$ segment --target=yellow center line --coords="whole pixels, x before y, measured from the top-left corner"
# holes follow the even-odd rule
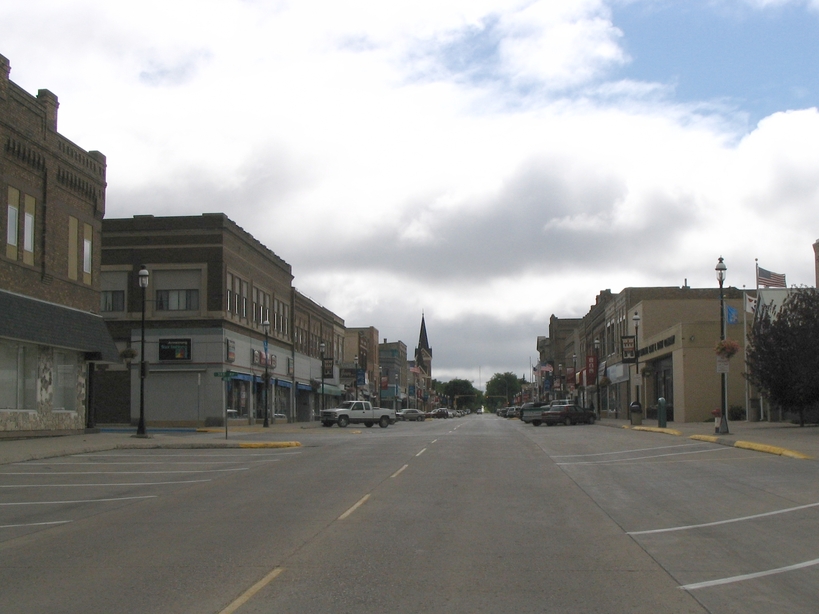
[[[218,614],[232,614],[236,611],[259,591],[279,575],[284,569],[283,567],[277,567],[250,588],[226,608]]]

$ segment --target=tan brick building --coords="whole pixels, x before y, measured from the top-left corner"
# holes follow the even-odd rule
[[[39,90],[35,98],[10,80],[10,62],[0,55],[0,192],[5,201],[0,223],[0,345],[0,435],[75,433],[94,423],[86,407],[93,392],[94,363],[118,363],[119,356],[100,316],[100,229],[105,210],[106,158],[98,151],[85,151],[57,132],[58,98],[48,90]]]

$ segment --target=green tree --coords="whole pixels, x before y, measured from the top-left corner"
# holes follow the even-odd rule
[[[490,411],[494,411],[499,407],[507,406],[511,403],[514,396],[520,392],[521,388],[521,380],[514,374],[510,372],[494,374],[488,381],[486,387],[486,402]]]
[[[462,379],[452,379],[444,385],[443,393],[448,399],[449,404],[452,408],[465,409],[467,408],[475,410],[479,405],[479,392],[470,381]]]
[[[760,306],[750,334],[747,355],[747,378],[774,403],[787,410],[797,412],[800,420],[800,426],[804,426],[805,410],[819,402],[819,347],[819,294],[815,288],[795,288],[778,311]]]

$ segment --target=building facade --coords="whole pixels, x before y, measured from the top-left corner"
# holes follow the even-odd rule
[[[119,356],[100,315],[100,230],[105,211],[106,157],[98,151],[85,151],[57,132],[58,98],[48,90],[39,90],[35,98],[10,80],[10,63],[0,55],[0,192],[5,200],[4,214],[0,218],[0,345],[0,436],[77,433],[94,424],[94,414],[88,411],[95,389],[94,364],[118,363]]]
[[[204,214],[200,216],[161,217],[147,216],[106,220],[102,229],[102,312],[119,348],[132,356],[128,364],[104,372],[108,422],[135,422],[141,401],[138,351],[141,344],[143,296],[137,282],[139,268],[146,266],[150,281],[145,291],[145,359],[149,365],[144,401],[146,421],[154,425],[197,425],[217,422],[226,417],[250,424],[265,418],[295,421],[312,420],[318,406],[316,381],[321,379],[320,344],[336,349],[340,343],[336,330],[344,321],[294,291],[291,266],[223,214]],[[337,384],[339,380],[329,377],[327,385]]]
[[[389,342],[385,338],[379,347],[379,356],[381,371],[380,399],[381,405],[397,409],[406,408],[406,396],[408,372],[407,345],[401,341]]]

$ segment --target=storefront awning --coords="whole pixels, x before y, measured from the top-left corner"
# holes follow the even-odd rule
[[[330,384],[323,384],[323,394],[333,396],[345,396],[345,389],[341,387]],[[322,387],[320,384],[318,387],[319,393],[321,393]]]
[[[47,302],[0,290],[0,311],[3,315],[0,319],[0,337],[81,352],[85,353],[85,359],[89,361],[109,363],[120,363],[119,354],[103,318],[99,315]]]

